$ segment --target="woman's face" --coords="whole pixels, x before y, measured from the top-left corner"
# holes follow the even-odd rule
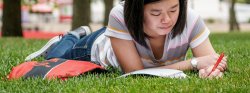
[[[167,34],[172,31],[173,28],[177,21],[179,14],[179,0],[160,0],[160,1],[147,4],[144,7],[144,20],[143,24],[144,32],[148,35],[153,38],[156,37],[162,36]]]

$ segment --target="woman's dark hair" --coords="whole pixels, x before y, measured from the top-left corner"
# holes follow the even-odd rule
[[[161,0],[125,0],[124,11],[124,19],[127,27],[129,31],[129,32],[135,41],[139,43],[141,45],[147,48],[148,48],[148,45],[146,43],[145,38],[148,37],[144,32],[143,30],[144,10],[144,5],[155,2],[159,1]],[[182,33],[186,24],[187,8],[187,0],[179,0],[180,5],[180,10],[177,22],[173,28],[172,32],[171,30],[172,36],[172,38],[176,37],[177,35]]]

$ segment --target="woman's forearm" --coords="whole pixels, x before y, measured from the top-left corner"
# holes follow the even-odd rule
[[[169,65],[158,67],[160,68],[173,69],[182,70],[183,71],[188,70],[192,70],[193,68],[190,61],[192,60],[190,59],[188,60],[187,60],[179,62]]]

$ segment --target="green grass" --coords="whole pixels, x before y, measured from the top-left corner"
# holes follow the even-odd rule
[[[217,33],[210,36],[211,41],[215,49],[219,53],[223,51],[228,55],[228,59],[229,71],[226,72],[223,78],[219,79],[200,79],[196,73],[192,72],[185,72],[191,78],[181,79],[174,79],[154,77],[141,77],[115,78],[121,74],[116,72],[112,72],[104,74],[87,74],[77,77],[68,79],[67,81],[55,80],[43,80],[39,78],[14,80],[10,81],[6,80],[6,76],[10,71],[12,67],[17,65],[24,61],[25,56],[34,51],[38,49],[44,44],[46,43],[46,40],[28,40],[20,38],[0,38],[0,93],[5,92],[11,93],[28,92],[38,93],[51,92],[70,92],[75,93],[90,92],[88,93],[96,92],[117,93],[124,92],[128,92],[132,93],[137,92],[141,93],[162,92],[223,92],[231,92],[250,93],[250,33]],[[190,57],[190,51],[189,54]]]

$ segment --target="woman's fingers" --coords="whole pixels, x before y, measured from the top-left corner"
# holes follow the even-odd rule
[[[223,58],[222,63],[225,65],[225,69],[227,69],[228,65],[227,64],[227,56]]]
[[[227,62],[223,61],[218,65],[217,69],[218,69],[222,72],[224,72],[227,68]]]
[[[201,78],[205,78],[207,76],[205,72],[205,69],[201,69],[200,71],[199,69],[199,77]]]
[[[208,75],[211,71],[212,70],[212,66],[211,66],[208,68],[199,70],[199,77],[202,78],[218,78],[223,76],[223,72],[222,72],[218,69],[217,69],[214,71],[208,76]]]
[[[217,69],[218,69],[222,72],[226,71],[225,70],[223,66],[220,66],[223,64],[219,64],[217,67]]]
[[[218,54],[212,54],[214,55],[210,55],[197,58],[198,63],[197,68],[200,69],[205,69],[211,66],[214,66],[219,58],[220,55]],[[221,61],[222,64],[219,64],[221,65],[216,68],[223,72],[224,71],[227,69],[227,56],[225,56]]]
[[[210,78],[219,77],[220,73],[221,73],[219,69],[217,69],[211,73],[208,77]]]
[[[218,69],[222,72],[224,72],[227,68],[227,63],[226,62],[222,62],[218,65],[217,69]]]
[[[227,57],[226,56],[224,57],[223,58],[220,63],[217,67],[217,69],[218,69],[222,72],[224,72],[227,68]]]
[[[208,74],[213,70],[211,69],[215,66],[213,65],[209,66],[208,68],[202,69],[199,70],[199,77],[202,78],[218,78],[223,76],[223,70],[224,72],[227,64],[224,60],[223,62],[221,62],[215,70],[209,75]]]
[[[223,61],[222,64],[223,65],[225,70],[227,69],[227,62]]]

